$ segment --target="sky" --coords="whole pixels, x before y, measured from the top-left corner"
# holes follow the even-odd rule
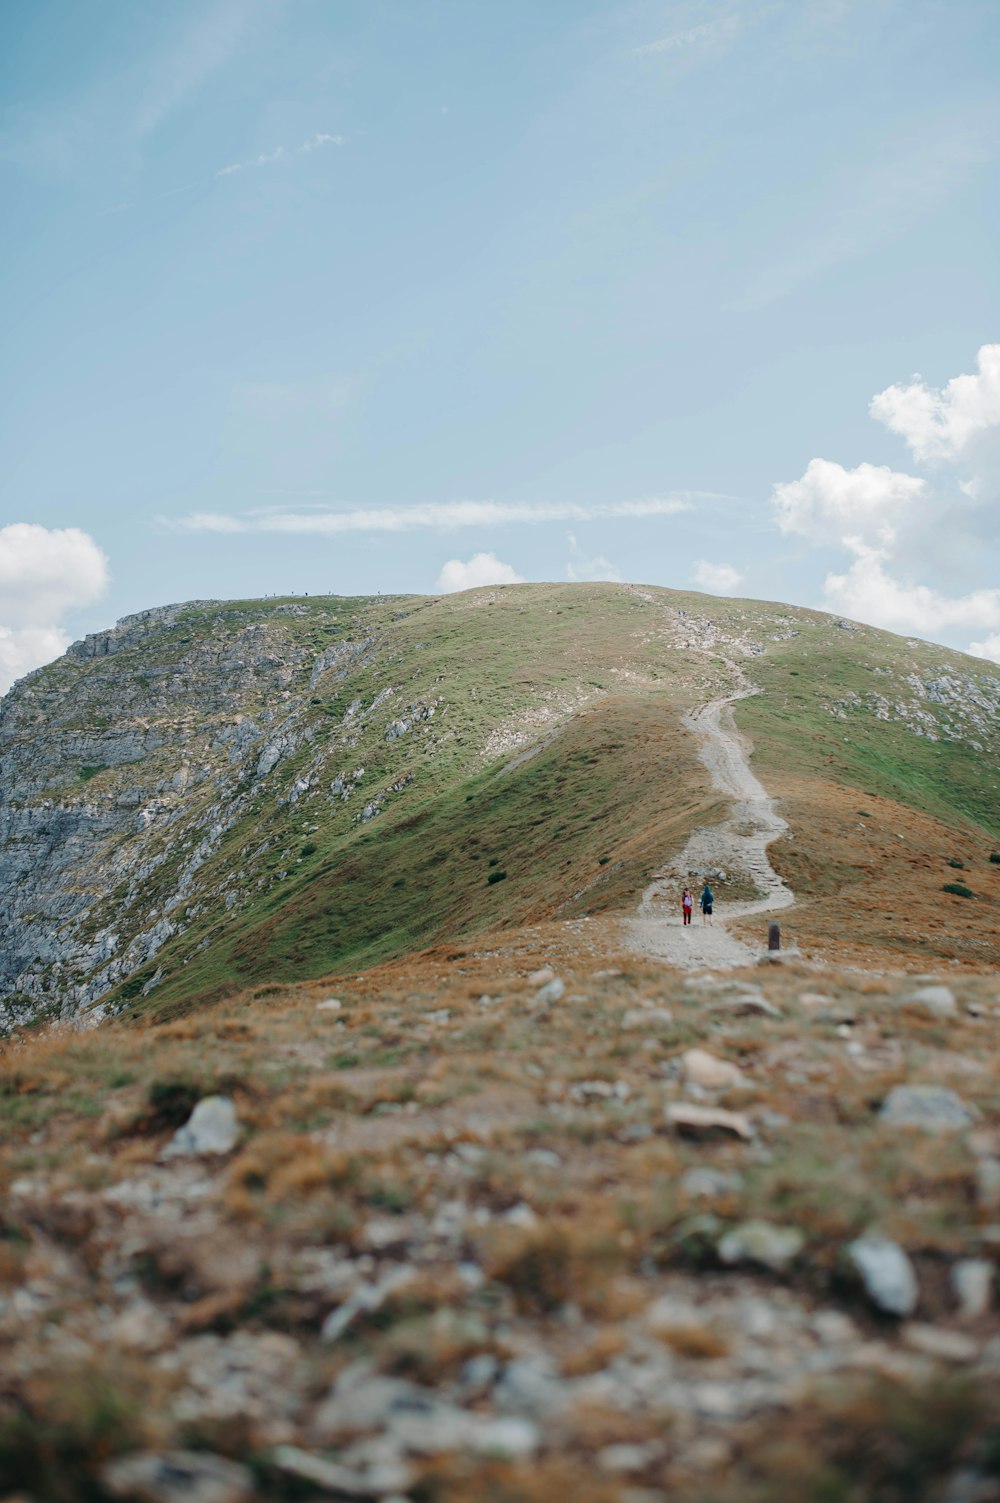
[[[505,581],[618,579],[810,605],[1000,660],[1000,7],[988,0],[335,0],[8,1],[0,10],[0,312],[0,687],[125,613],[177,600],[295,593],[431,593]]]

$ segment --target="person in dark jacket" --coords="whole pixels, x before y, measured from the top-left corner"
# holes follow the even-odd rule
[[[700,905],[703,916],[703,923],[711,923],[712,919],[714,904],[714,894],[706,881],[700,899]]]

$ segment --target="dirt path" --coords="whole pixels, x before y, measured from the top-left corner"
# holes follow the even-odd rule
[[[685,717],[685,724],[699,737],[699,754],[717,789],[733,801],[730,815],[720,825],[697,829],[684,848],[644,891],[638,914],[630,923],[630,941],[637,950],[683,968],[730,967],[752,963],[758,954],[726,929],[725,920],[757,913],[769,913],[793,904],[794,894],[770,865],[766,847],[788,827],[749,766],[744,745],[732,717],[731,704],[756,692],[736,663],[727,664],[738,679],[738,687],[730,694],[697,707]],[[752,900],[717,903],[713,924],[705,925],[697,907],[690,927],[682,926],[679,897],[686,882],[698,900],[702,874],[719,872],[749,876],[761,896]],[[718,883],[712,883],[717,899],[721,896]]]

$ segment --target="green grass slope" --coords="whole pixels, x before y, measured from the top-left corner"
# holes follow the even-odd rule
[[[720,809],[681,720],[684,710],[734,684],[737,663],[761,691],[737,708],[763,778],[777,785],[822,777],[828,787],[881,798],[985,842],[1000,840],[1000,668],[954,653],[786,606],[615,584],[494,587],[442,598],[306,599],[235,602],[184,607],[111,655],[61,660],[31,682],[32,705],[19,704],[25,736],[49,737],[63,749],[35,797],[100,808],[137,803],[141,828],[116,829],[78,877],[96,889],[78,926],[81,944],[108,932],[143,937],[159,924],[166,937],[125,954],[105,1000],[111,1008],[166,1013],[249,982],[286,981],[357,967],[502,925],[630,907],[652,868]],[[123,722],[142,724],[144,739],[135,762],[115,762],[107,747]]]

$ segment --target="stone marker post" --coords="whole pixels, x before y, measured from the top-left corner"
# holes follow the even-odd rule
[[[778,951],[781,947],[781,935],[780,924],[776,921],[771,921],[768,927],[768,951]]]

